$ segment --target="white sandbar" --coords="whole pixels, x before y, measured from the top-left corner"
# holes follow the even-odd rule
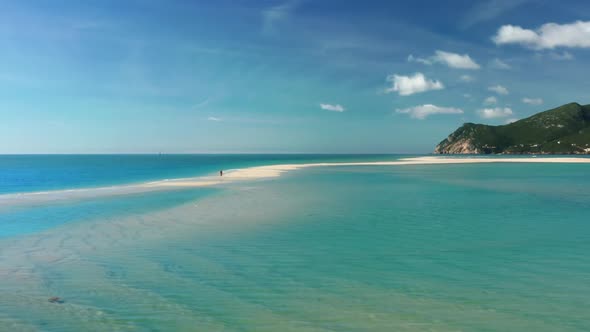
[[[422,157],[406,158],[394,161],[358,162],[322,163],[292,164],[272,165],[246,168],[234,170],[227,173],[223,178],[238,179],[251,179],[276,177],[286,172],[303,168],[328,166],[332,167],[339,166],[392,166],[415,165],[452,164],[493,163],[590,163],[590,158],[562,157],[551,157],[535,158],[531,157],[519,158],[498,158],[494,157],[490,158],[478,157],[444,157],[426,156]]]
[[[426,156],[422,157],[405,158],[393,161],[347,162],[314,163],[300,164],[283,164],[251,167],[226,171],[223,176],[207,176],[191,178],[158,181],[136,184],[96,188],[87,188],[38,192],[9,194],[0,195],[0,206],[47,202],[74,199],[81,199],[166,190],[177,188],[185,188],[190,187],[194,188],[212,186],[240,181],[261,179],[276,178],[287,172],[311,167],[364,166],[389,166],[422,165],[466,164],[485,163],[590,163],[590,158],[578,157],[515,157],[511,158],[491,157],[459,157]]]

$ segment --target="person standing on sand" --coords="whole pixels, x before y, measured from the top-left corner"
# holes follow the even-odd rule
[[[220,170],[219,172],[220,176],[223,176],[223,170]]]

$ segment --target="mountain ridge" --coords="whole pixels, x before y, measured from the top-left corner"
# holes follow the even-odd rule
[[[505,125],[492,126],[483,124],[465,123],[437,145],[433,153],[440,154],[590,154],[590,105],[582,105],[574,102],[557,107]]]

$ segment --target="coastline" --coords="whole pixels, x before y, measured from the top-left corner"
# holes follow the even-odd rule
[[[229,171],[224,177],[241,180],[246,179],[268,178],[277,177],[286,172],[304,168],[315,167],[359,166],[393,166],[416,165],[434,165],[457,164],[494,163],[590,163],[590,158],[568,157],[554,157],[536,158],[532,157],[518,158],[494,158],[472,157],[450,157],[424,156],[422,157],[403,158],[397,161],[358,162],[326,163],[290,164],[262,166],[246,168]]]
[[[278,177],[288,172],[313,167],[340,167],[363,166],[397,166],[430,165],[476,164],[481,163],[562,163],[571,164],[590,163],[590,158],[570,157],[544,157],[540,158],[528,157],[493,158],[479,157],[455,157],[424,156],[420,157],[403,158],[393,161],[345,162],[330,162],[268,165],[226,170],[222,177],[214,175],[202,176],[190,178],[168,179],[136,184],[110,186],[106,187],[70,189],[60,190],[6,194],[0,195],[0,207],[6,206],[23,205],[30,203],[44,203],[74,199],[82,199],[141,193],[179,189],[206,187],[229,184],[235,182],[270,179]]]

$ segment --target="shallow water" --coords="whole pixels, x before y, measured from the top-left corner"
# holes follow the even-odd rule
[[[258,155],[254,154],[212,155],[195,155],[187,154],[181,155],[153,154],[151,155],[0,155],[0,194],[34,192],[51,190],[87,188],[120,185],[150,181],[200,176],[217,172],[221,169],[241,168],[260,165],[325,161],[390,160],[398,159],[401,155],[319,155],[273,154]]]
[[[590,230],[586,211],[590,203],[588,165],[564,164],[487,164],[388,167],[328,167],[294,171],[277,179],[230,184],[206,191],[159,193],[154,196],[122,196],[112,200],[70,202],[38,214],[65,218],[63,211],[73,213],[71,220],[0,239],[0,331],[420,331],[557,331],[590,331],[587,309],[590,305]],[[50,296],[60,296],[65,303],[54,304],[47,301]],[[95,218],[95,211],[111,211]]]

